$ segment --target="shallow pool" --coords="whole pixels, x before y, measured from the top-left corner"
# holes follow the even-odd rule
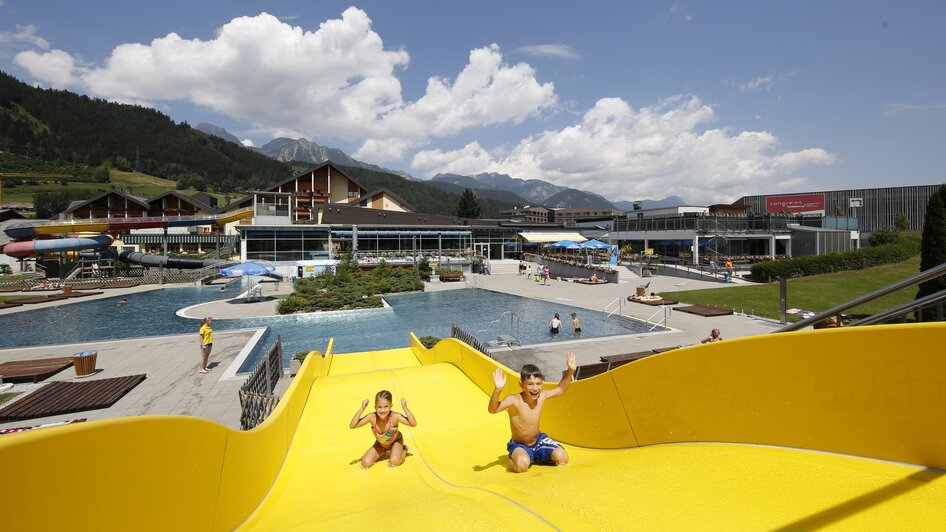
[[[513,335],[524,345],[576,339],[571,326],[570,314],[577,311],[582,323],[582,339],[644,332],[650,325],[624,318],[609,318],[603,313],[562,304],[536,300],[484,290],[463,289],[447,291],[406,294],[386,297],[392,308],[321,314],[294,315],[262,318],[216,320],[214,330],[269,326],[271,335],[281,335],[286,360],[297,351],[317,349],[324,351],[330,338],[335,338],[335,353],[343,353],[404,347],[409,343],[408,333],[412,331],[418,336],[449,337],[452,323],[457,324],[485,343],[501,335]],[[176,316],[177,309],[212,300],[235,297],[241,290],[237,282],[222,293],[218,287],[169,288],[129,295],[127,305],[118,305],[118,297],[45,308],[0,316],[0,348],[85,342],[157,335],[194,333],[196,339],[198,321]],[[561,333],[553,337],[548,330],[548,322],[557,311],[565,325]]]

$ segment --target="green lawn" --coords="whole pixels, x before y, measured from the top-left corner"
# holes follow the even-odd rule
[[[787,307],[819,312],[876,290],[919,272],[919,255],[905,262],[862,270],[843,272],[788,280]],[[675,292],[667,292],[662,295],[692,304],[700,303],[725,307],[763,317],[779,319],[779,282],[766,285],[755,285]],[[917,288],[913,287],[893,294],[845,313],[848,314],[872,314],[915,299]]]

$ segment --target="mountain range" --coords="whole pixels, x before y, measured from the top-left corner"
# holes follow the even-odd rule
[[[518,205],[540,205],[550,208],[612,208],[622,210],[633,210],[633,202],[627,201],[612,202],[598,194],[558,185],[537,179],[520,179],[498,173],[483,173],[471,176],[441,173],[433,177],[427,184],[445,192],[460,194],[466,188],[473,190],[477,197]],[[320,145],[305,139],[277,138],[260,147],[252,149],[275,160],[288,163],[295,162],[318,164],[329,161],[341,166],[354,167],[392,174],[411,180],[416,180],[407,173],[383,168],[354,159],[339,149]],[[239,139],[218,126],[201,122],[196,127],[199,131],[239,144]],[[686,204],[680,197],[672,196],[659,200],[641,200],[642,208],[653,208]]]

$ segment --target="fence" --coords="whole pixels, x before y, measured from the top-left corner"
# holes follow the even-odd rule
[[[257,364],[244,384],[240,389],[239,393],[241,408],[241,429],[246,430],[252,429],[264,420],[272,411],[280,399],[272,393],[283,372],[282,363],[282,350],[281,339],[278,335],[275,341],[264,356]]]
[[[461,327],[454,323],[451,326],[451,337],[462,341],[478,351],[491,358],[493,358],[488,350],[475,336],[461,328]]]

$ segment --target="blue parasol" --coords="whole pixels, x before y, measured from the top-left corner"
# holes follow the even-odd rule
[[[580,244],[581,248],[592,249],[608,249],[611,247],[609,244],[599,241],[595,239],[593,239]]]
[[[550,244],[549,247],[559,249],[574,250],[581,249],[581,245],[578,244],[573,241],[565,239],[567,240],[561,240],[557,242]]]

